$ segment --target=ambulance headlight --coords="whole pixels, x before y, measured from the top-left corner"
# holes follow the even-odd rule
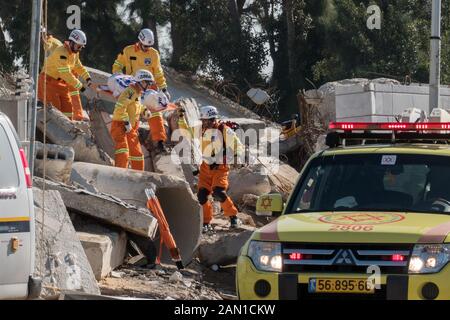
[[[409,264],[409,273],[435,273],[439,272],[442,268],[446,266],[450,260],[450,244],[434,244],[430,245],[415,245]]]
[[[251,241],[249,245],[248,254],[256,268],[259,270],[263,271],[282,272],[282,265],[281,244],[274,242]]]

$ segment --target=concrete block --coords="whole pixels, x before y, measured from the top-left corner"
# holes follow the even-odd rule
[[[72,147],[75,152],[75,160],[107,165],[112,165],[113,161],[107,153],[97,146],[92,136],[89,134],[77,128],[74,123],[65,116],[57,109],[49,106],[48,108],[39,110],[37,113],[37,127],[43,133],[46,122],[46,135],[50,142],[59,145]],[[44,113],[46,109],[46,121],[44,121]]]
[[[225,233],[217,234],[203,241],[198,250],[200,262],[206,266],[217,265],[222,265],[235,264],[240,251],[242,247],[251,236],[253,232],[253,229],[249,228],[249,230],[238,229],[237,231],[230,231]]]
[[[43,177],[44,171],[44,160],[45,162],[45,170],[46,178],[60,182],[67,183],[70,181],[70,177],[75,154],[73,148],[50,144],[46,144],[44,149],[44,144],[40,142],[36,142],[36,154],[34,171],[37,176]]]
[[[111,271],[123,264],[124,258],[126,253],[127,241],[126,232],[115,232],[98,226],[92,227],[86,229],[86,231],[78,231],[77,233],[93,271],[96,279],[99,280],[103,279],[108,276]]]
[[[33,189],[35,206],[36,226],[36,273],[43,277],[43,286],[42,295],[43,297],[55,295],[60,291],[79,291],[92,294],[101,294],[87,257],[76,233],[59,192],[55,191],[45,191],[45,198],[42,190],[35,187]]]
[[[157,220],[151,215],[147,209],[140,209],[121,200],[115,197],[103,194],[97,194],[85,190],[67,186],[62,184],[46,181],[46,189],[59,191],[66,207],[71,211],[89,216],[100,220],[108,224],[116,226],[133,233],[153,239],[154,238],[158,227]],[[41,188],[43,185],[43,179],[35,178],[35,184]]]
[[[263,194],[271,192],[271,185],[268,176],[263,174],[262,167],[258,165],[253,166],[231,171],[229,175],[229,189],[227,192],[234,202],[240,203],[242,201],[244,194],[253,194],[259,196]]]

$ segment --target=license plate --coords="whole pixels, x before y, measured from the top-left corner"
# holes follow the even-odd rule
[[[310,293],[345,293],[368,294],[373,294],[375,291],[374,285],[366,279],[348,279],[326,278],[312,278],[309,280],[308,291]]]

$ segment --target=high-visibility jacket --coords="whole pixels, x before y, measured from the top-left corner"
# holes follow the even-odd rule
[[[70,49],[68,41],[63,43],[63,45],[56,48],[45,61],[44,65],[43,70],[47,75],[57,80],[63,80],[69,85],[73,87],[78,90],[82,88],[82,83],[73,75],[73,71],[74,72],[82,77],[86,81],[90,79],[90,75],[86,69],[80,61],[79,57],[79,53],[73,53]]]
[[[113,121],[129,121],[133,127],[139,119],[140,114],[144,111],[144,108],[140,102],[142,91],[137,85],[130,84],[121,94],[116,102],[113,114]]]
[[[121,53],[117,57],[112,67],[112,73],[122,73],[125,68],[125,74],[129,75],[133,75],[140,69],[144,69],[150,71],[155,78],[155,81],[159,89],[163,89],[167,87],[166,80],[160,62],[160,56],[157,50],[153,48],[149,48],[145,53],[140,48],[138,42],[136,44],[125,47]]]
[[[63,43],[59,40],[56,38],[52,36],[48,36],[47,40],[45,41],[43,41],[43,45],[45,53],[45,57],[47,57],[51,55],[56,48],[63,45]]]
[[[197,137],[201,140],[201,152],[203,160],[209,164],[215,163],[216,156],[222,151],[223,159],[222,164],[226,164],[225,154],[240,157],[245,152],[245,148],[234,131],[223,123],[218,123],[215,128],[204,130],[202,128],[201,137]],[[191,140],[196,131],[189,127],[184,117],[178,120],[178,127],[181,129],[188,130],[189,134],[186,138]],[[225,152],[231,152],[228,154]]]

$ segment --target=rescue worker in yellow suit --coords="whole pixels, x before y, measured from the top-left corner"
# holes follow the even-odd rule
[[[132,45],[125,47],[121,53],[117,57],[112,67],[112,74],[124,72],[128,75],[134,75],[135,72],[140,69],[148,70],[154,75],[157,88],[151,88],[154,89],[160,89],[167,97],[170,102],[170,95],[168,91],[165,77],[160,62],[160,56],[158,51],[152,47],[154,44],[154,33],[149,29],[146,28],[141,30],[138,36],[138,42]],[[153,112],[148,121],[150,127],[152,140],[157,146],[158,152],[168,152],[164,144],[167,139],[162,112]]]
[[[68,40],[64,42],[61,46],[57,46],[56,40],[50,45],[53,49],[49,56],[45,59],[44,66],[39,77],[38,98],[44,105],[51,104],[61,111],[64,114],[71,119],[73,118],[73,106],[70,94],[71,90],[79,91],[83,92],[86,89],[78,78],[74,74],[79,75],[86,82],[88,87],[92,84],[89,72],[83,66],[79,58],[79,53],[86,44],[87,40],[86,36],[82,30],[73,30],[70,34]]]
[[[202,162],[199,171],[198,193],[197,194],[198,200],[203,209],[203,233],[213,231],[211,224],[213,216],[213,207],[211,201],[207,198],[211,193],[214,200],[219,201],[225,216],[230,217],[230,227],[235,229],[238,225],[238,220],[237,215],[238,211],[233,202],[226,192],[228,188],[228,179],[230,167],[230,162],[235,161],[237,157],[241,157],[245,150],[234,131],[222,123],[218,121],[218,110],[213,106],[205,106],[200,109],[200,118],[202,122],[201,146],[202,158]],[[179,128],[192,132],[188,126],[182,112],[181,111],[178,123]],[[228,159],[230,154],[233,159]]]
[[[144,171],[144,156],[140,145],[138,129],[139,129],[139,120],[140,116],[144,111],[144,107],[140,102],[143,92],[149,88],[153,84],[154,80],[153,76],[148,70],[138,70],[134,78],[136,83],[132,83],[121,93],[115,105],[111,128],[111,135],[115,143],[115,167],[128,168],[129,162],[131,162],[131,169]]]
[[[68,118],[77,121],[87,121],[90,119],[83,117],[83,109],[80,96],[80,92],[73,87],[69,86],[69,93],[71,100],[72,104],[73,116]],[[45,59],[52,54],[54,50],[58,47],[63,46],[63,43],[52,35],[44,31],[42,34],[43,47],[44,45]],[[39,84],[40,89],[38,90],[44,91],[43,81],[40,81]],[[75,77],[79,77],[78,76],[75,71],[71,71]]]

